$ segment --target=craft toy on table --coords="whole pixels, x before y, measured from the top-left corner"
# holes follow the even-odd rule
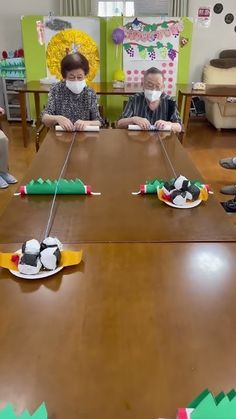
[[[68,131],[71,132],[84,132],[82,131],[89,132],[98,132],[100,130],[99,126],[95,126],[89,125],[91,126],[87,126],[82,129],[83,130],[78,130],[74,129],[73,131]],[[61,126],[57,125],[55,127],[55,131],[60,132],[64,132],[68,130],[62,128]]]
[[[196,398],[189,404],[187,408],[182,408],[178,409],[177,419],[235,419],[236,415],[236,392],[233,388],[229,393],[226,394],[222,392],[215,396],[207,389],[206,389]]]
[[[46,403],[42,403],[40,407],[31,415],[28,411],[29,410],[24,410],[21,414],[17,415],[14,411],[12,404],[7,404],[4,408],[0,410],[0,419],[31,419],[29,418],[36,419],[47,419],[48,417],[47,410],[45,404]]]
[[[78,178],[74,179],[70,179],[50,180],[51,179],[44,180],[40,178],[36,180],[32,180],[25,185],[20,186],[20,195],[28,195],[32,194],[36,195],[38,194],[45,195],[49,195],[57,193],[57,195],[64,194],[93,195],[101,194],[92,192],[92,189],[90,185],[86,185]]]
[[[140,185],[140,189],[139,192],[134,192],[133,195],[142,194],[157,194],[158,198],[162,201],[166,203],[171,203],[178,207],[185,206],[189,201],[190,203],[197,202],[206,201],[208,198],[208,193],[212,193],[210,190],[209,185],[206,185],[197,180],[193,181],[188,180],[185,176],[180,175],[179,177],[173,178],[168,181],[161,179],[156,179],[148,181],[144,184]]]
[[[165,128],[163,129],[157,128],[156,126],[152,125],[150,125],[148,129],[143,129],[138,125],[128,125],[128,130],[137,131],[142,131],[140,130],[149,131],[169,131],[167,132],[171,131],[171,124],[167,124]]]
[[[0,253],[0,267],[8,269],[12,273],[23,278],[30,279],[39,278],[52,275],[65,267],[80,264],[82,257],[82,251],[78,251],[62,250],[62,243],[57,238],[47,237],[40,243],[38,240],[34,239],[29,240],[23,243],[22,248],[13,253]]]

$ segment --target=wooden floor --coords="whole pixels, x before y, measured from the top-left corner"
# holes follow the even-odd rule
[[[236,130],[223,130],[219,132],[205,120],[199,120],[195,119],[190,121],[188,130],[184,145],[197,168],[198,168],[203,178],[213,188],[216,198],[220,201],[226,201],[232,197],[220,194],[220,188],[224,185],[230,185],[236,183],[236,170],[224,170],[218,163],[219,159],[226,157],[236,155]],[[30,136],[27,149],[23,147],[22,141],[21,124],[9,124],[5,121],[2,121],[2,128],[9,138],[10,172],[19,179],[19,184],[11,186],[5,190],[0,190],[0,215],[7,205],[13,194],[17,189],[31,162],[35,154],[34,138],[35,134],[31,127],[28,128]],[[236,216],[230,215],[232,222],[236,222]]]

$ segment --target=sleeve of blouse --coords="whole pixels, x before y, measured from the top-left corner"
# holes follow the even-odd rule
[[[49,93],[48,97],[48,101],[45,107],[41,113],[41,119],[44,114],[55,115],[56,115],[56,94],[55,89],[53,86]]]
[[[102,126],[104,125],[104,121],[100,115],[98,106],[96,93],[93,91],[91,94],[91,101],[90,114],[90,118],[93,122],[93,120],[97,120],[100,121]]]

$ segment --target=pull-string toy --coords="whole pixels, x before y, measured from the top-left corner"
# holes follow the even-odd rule
[[[165,156],[168,162],[173,173],[175,178],[177,177],[177,174],[173,165],[167,151],[161,138],[158,132],[157,131],[158,138],[160,143]]]
[[[69,159],[73,145],[75,141],[76,135],[78,133],[74,132],[72,138],[70,146],[62,168],[58,178],[56,182],[55,192],[54,193],[52,202],[50,210],[46,228],[45,230],[44,239],[48,237],[51,229],[53,220],[55,215],[55,212],[53,212],[56,200],[59,182],[61,179],[63,175]]]

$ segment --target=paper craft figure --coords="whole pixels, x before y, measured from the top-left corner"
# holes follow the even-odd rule
[[[234,389],[226,394],[223,391],[214,397],[212,393],[208,389],[205,390],[185,408],[178,409],[177,419],[204,419],[235,419],[236,415],[236,393]]]
[[[165,202],[167,201],[179,206],[184,206],[187,202],[193,202],[198,200],[202,201],[206,201],[208,198],[208,193],[210,189],[208,185],[205,185],[198,181],[191,181],[181,175],[179,177],[171,179],[170,181],[165,182],[163,186],[157,189],[157,195],[160,200]]]
[[[11,404],[7,404],[4,408],[0,410],[0,419],[31,419],[29,418],[36,419],[47,419],[48,417],[47,410],[44,402],[31,416],[27,409],[22,414],[18,415],[15,414],[13,407]]]
[[[41,194],[43,195],[54,194],[57,187],[57,194],[75,194],[84,195],[88,194],[96,195],[101,193],[96,193],[92,192],[92,189],[90,185],[85,185],[81,180],[77,178],[73,180],[74,179],[70,179],[50,180],[51,179],[44,180],[40,178],[36,180],[32,180],[27,184],[20,187],[20,195],[33,194]]]
[[[6,268],[13,271],[18,271],[25,275],[35,275],[42,271],[53,271],[60,267],[72,266],[80,263],[82,258],[82,251],[76,251],[62,250],[62,243],[56,238],[48,237],[40,243],[35,239],[29,240],[23,243],[20,253],[0,253],[0,267]]]
[[[168,181],[164,181],[163,179],[156,179],[148,181],[144,184],[140,185],[140,189],[139,192],[133,192],[132,195],[143,194],[153,194],[157,193],[159,200],[166,202],[170,202],[177,206],[184,206],[188,202],[194,202],[198,200],[202,201],[206,201],[208,198],[208,193],[211,193],[209,185],[202,184],[200,181],[191,181],[181,175]]]

